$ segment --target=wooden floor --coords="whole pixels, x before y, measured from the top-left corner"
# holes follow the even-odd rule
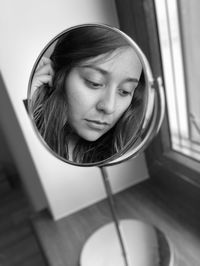
[[[119,194],[115,197],[117,204],[118,215],[121,219],[126,218],[140,219],[154,225],[159,229],[165,233],[173,246],[175,259],[174,266],[200,266],[200,217],[199,204],[198,199],[191,203],[189,194],[188,198],[179,194],[180,189],[174,187],[170,192],[165,190],[165,186],[162,186],[157,180],[152,178],[129,189]],[[35,230],[37,234],[49,265],[52,266],[78,266],[80,253],[84,243],[93,232],[101,226],[111,221],[110,213],[106,201],[102,201],[63,219],[53,222],[48,214],[44,212],[35,217],[33,221]]]
[[[6,179],[0,177],[0,266],[46,266],[44,259],[34,236],[29,217],[30,213],[30,210],[24,195],[23,194],[20,187],[12,188],[10,186]]]

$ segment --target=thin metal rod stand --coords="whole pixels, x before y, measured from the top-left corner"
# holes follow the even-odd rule
[[[122,252],[122,253],[124,260],[125,266],[128,266],[128,262],[125,248],[122,237],[119,225],[119,219],[116,212],[114,200],[111,187],[109,180],[108,175],[105,168],[103,167],[99,167],[101,171],[103,179],[106,192],[108,201],[112,216],[116,230],[117,234],[120,244]]]

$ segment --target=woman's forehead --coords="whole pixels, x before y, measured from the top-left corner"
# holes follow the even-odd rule
[[[98,56],[82,61],[80,65],[79,66],[84,68],[85,67],[95,69],[100,69],[99,71],[102,73],[106,74],[118,73],[116,74],[122,76],[124,75],[130,78],[133,78],[133,76],[138,78],[140,75],[142,71],[142,64],[138,56],[134,50],[130,47],[122,47],[124,48],[119,48],[113,51],[108,53],[102,54]]]
[[[81,66],[93,64],[100,64],[108,62],[111,60],[117,60],[120,56],[124,56],[123,55],[126,51],[130,51],[130,52],[134,57],[136,61],[141,63],[139,56],[137,54],[133,48],[129,46],[124,46],[126,47],[121,47],[103,54],[102,54],[92,57],[82,60],[79,65]]]

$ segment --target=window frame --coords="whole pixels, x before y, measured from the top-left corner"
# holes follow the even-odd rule
[[[125,1],[116,0],[116,4],[119,20],[120,29],[132,37],[139,45],[146,55],[152,69],[153,76],[156,77],[162,76],[164,87],[165,89],[165,81],[162,68],[161,52],[160,48],[158,30],[154,0],[143,0],[139,1],[135,0],[123,0]],[[160,132],[154,139],[145,152],[145,155],[150,176],[154,176],[157,173],[163,173],[164,176],[168,175],[172,175],[199,187],[200,185],[200,180],[199,176],[200,172],[200,162],[176,151],[172,150],[170,140],[170,135],[167,111],[166,111],[163,123]]]

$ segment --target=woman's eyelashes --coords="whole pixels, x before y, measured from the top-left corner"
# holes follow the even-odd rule
[[[108,79],[108,76],[104,75],[101,73],[95,70],[91,69],[88,70],[86,67],[86,69],[82,68],[80,71],[80,75],[84,83],[87,87],[87,88],[95,90],[106,88],[110,88],[108,87],[111,86],[112,81]],[[135,82],[122,81],[120,84],[116,85],[116,94],[117,94],[121,97],[133,96],[136,86]]]
[[[97,89],[102,87],[105,86],[106,82],[106,81],[103,75],[102,75],[96,71],[90,70],[90,71],[83,69],[81,69],[80,74],[81,77],[83,81],[86,85],[88,87],[92,89]]]
[[[120,96],[124,97],[128,96],[132,96],[132,89],[131,91],[122,89],[119,89],[118,91]]]
[[[106,87],[107,87],[107,85],[105,81],[98,81],[92,80],[88,78],[84,78],[84,80],[87,86],[92,89],[100,89]],[[134,88],[122,89],[124,88],[117,88],[116,91],[120,96],[124,97],[128,96],[132,96],[134,92]]]
[[[84,79],[86,84],[89,88],[96,89],[100,88],[104,86],[104,82],[91,80],[87,78]]]

